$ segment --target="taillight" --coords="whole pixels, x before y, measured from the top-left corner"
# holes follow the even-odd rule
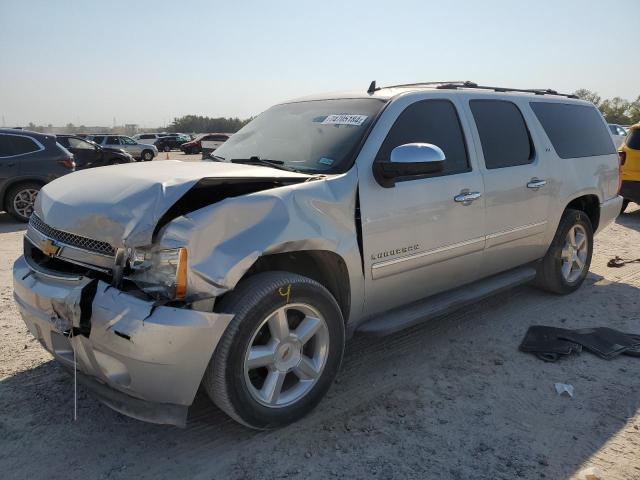
[[[69,157],[71,158],[66,158],[62,160],[58,161],[59,164],[66,168],[70,170],[75,170],[76,166],[75,161],[74,163],[73,157]]]
[[[620,151],[618,152],[619,158],[619,165],[621,166],[625,164],[626,160],[626,151]]]
[[[617,191],[619,195],[622,185],[622,168],[626,161],[626,152],[624,151],[620,151],[618,152],[619,158],[619,168],[618,187]]]

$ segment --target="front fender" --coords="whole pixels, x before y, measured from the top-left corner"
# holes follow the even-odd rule
[[[227,199],[176,218],[163,228],[159,234],[160,244],[169,248],[187,245],[189,253],[189,294],[199,298],[218,296],[232,289],[257,260],[264,255],[305,250],[323,250],[333,252],[343,258],[349,272],[350,279],[357,279],[361,274],[361,258],[357,240],[355,212],[357,185],[357,173],[354,169],[344,174],[272,189]]]

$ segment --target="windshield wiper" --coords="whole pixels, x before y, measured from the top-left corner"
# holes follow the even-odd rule
[[[293,168],[284,165],[284,161],[279,160],[263,159],[257,156],[252,156],[247,159],[232,159],[229,161],[233,163],[250,164],[254,164],[261,165],[283,170],[297,172],[297,170]]]

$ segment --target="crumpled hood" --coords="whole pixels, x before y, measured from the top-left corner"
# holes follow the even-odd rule
[[[46,223],[54,228],[86,237],[108,242],[115,247],[147,245],[151,243],[155,227],[161,218],[186,192],[203,179],[245,179],[249,181],[263,179],[307,179],[308,175],[258,166],[213,162],[154,161],[89,169],[64,176],[46,185],[40,192],[36,200],[35,213]]]

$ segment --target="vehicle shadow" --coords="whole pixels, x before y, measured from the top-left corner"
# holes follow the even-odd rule
[[[616,220],[616,223],[640,232],[640,205],[634,203],[630,203],[626,210],[624,214],[619,215]]]
[[[621,433],[640,408],[640,377],[625,372],[637,371],[639,359],[623,356],[607,362],[587,353],[547,364],[517,349],[529,325],[544,324],[572,328],[604,325],[640,334],[639,290],[630,284],[610,282],[591,273],[583,287],[568,297],[553,296],[525,286],[480,302],[473,307],[381,339],[357,336],[349,343],[338,381],[312,414],[292,425],[276,431],[254,432],[232,421],[199,392],[185,429],[143,423],[123,416],[98,403],[83,388],[78,387],[78,421],[73,421],[73,386],[71,378],[52,361],[0,380],[0,470],[9,476],[18,471],[26,478],[42,478],[46,472],[64,472],[66,478],[276,478],[299,475],[303,478],[326,478],[334,474],[361,478],[386,472],[395,478],[542,478],[565,478],[587,463],[615,436]],[[576,394],[572,400],[555,395],[554,382],[573,383]],[[60,452],[77,452],[70,457]]]
[[[12,216],[5,212],[0,212],[0,233],[8,233],[26,230],[28,224],[16,221]]]

